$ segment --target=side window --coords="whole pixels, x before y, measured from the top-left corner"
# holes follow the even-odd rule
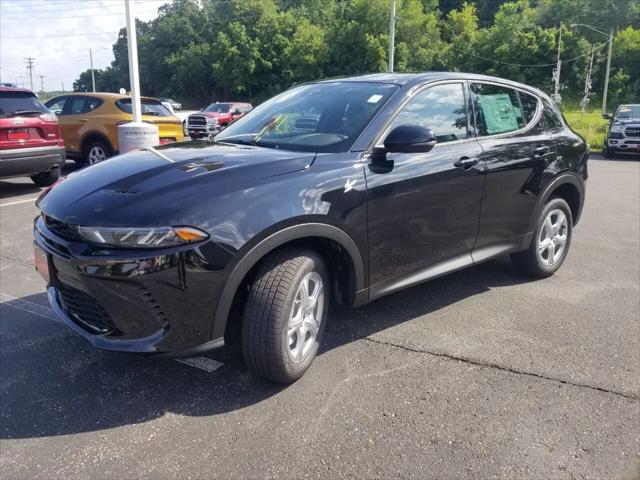
[[[538,99],[534,96],[520,91],[518,92],[523,113],[525,125],[528,125],[533,119],[535,115],[537,109],[538,103]]]
[[[82,96],[73,96],[68,98],[62,112],[63,115],[73,115],[85,113],[86,111],[87,98]]]
[[[523,113],[518,95],[515,90],[505,87],[488,84],[475,83],[471,85],[471,90],[473,95],[475,112],[475,120],[479,135],[493,135],[517,130],[525,126],[525,122]]]
[[[400,125],[420,125],[431,129],[434,133],[438,143],[442,143],[468,138],[468,129],[467,112],[464,92],[462,83],[453,83],[433,86],[424,90],[411,99],[392,122],[391,129]]]
[[[543,103],[543,117],[546,127],[555,131],[564,129],[564,123],[562,119],[561,113],[549,102],[545,100]]]
[[[50,100],[45,104],[50,111],[58,115],[62,114],[62,113],[67,97],[58,97],[51,100]]]
[[[87,97],[86,99],[85,112],[91,112],[93,111],[100,106],[103,102],[101,99],[94,97]]]

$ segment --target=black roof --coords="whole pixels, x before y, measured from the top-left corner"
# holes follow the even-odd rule
[[[489,81],[505,84],[527,90],[533,91],[539,94],[547,96],[537,88],[528,85],[502,78],[479,74],[459,72],[443,72],[435,71],[433,72],[411,73],[378,73],[349,77],[340,77],[323,80],[323,82],[333,82],[338,81],[345,82],[349,81],[358,82],[366,82],[389,83],[399,85],[409,85],[420,84],[429,81],[464,79],[468,80]]]

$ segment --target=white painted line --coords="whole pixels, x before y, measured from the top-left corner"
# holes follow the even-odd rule
[[[11,202],[4,203],[0,204],[0,207],[10,206],[15,205],[32,202],[34,202],[36,201],[38,197],[36,197],[34,198],[24,199],[22,200]]]
[[[223,363],[210,358],[199,356],[201,357],[195,357],[179,359],[175,359],[176,361],[208,372],[208,373],[212,373],[224,365]]]
[[[53,321],[60,322],[60,320],[56,317],[51,308],[32,302],[18,298],[0,291],[0,304],[9,306],[19,310],[27,312]]]

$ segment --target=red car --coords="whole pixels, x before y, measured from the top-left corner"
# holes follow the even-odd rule
[[[65,147],[62,139],[57,117],[46,108],[32,91],[25,89],[0,86],[0,178],[29,176],[37,186],[49,186],[57,181],[65,161]]]
[[[223,128],[252,110],[252,105],[248,103],[230,102],[215,102],[199,112],[189,116],[186,125],[189,136],[193,138],[207,137],[216,134]]]

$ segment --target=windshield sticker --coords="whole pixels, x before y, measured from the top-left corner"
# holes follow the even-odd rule
[[[371,95],[367,101],[368,103],[372,103],[374,104],[379,102],[383,97],[383,95],[375,94],[373,95]]]

